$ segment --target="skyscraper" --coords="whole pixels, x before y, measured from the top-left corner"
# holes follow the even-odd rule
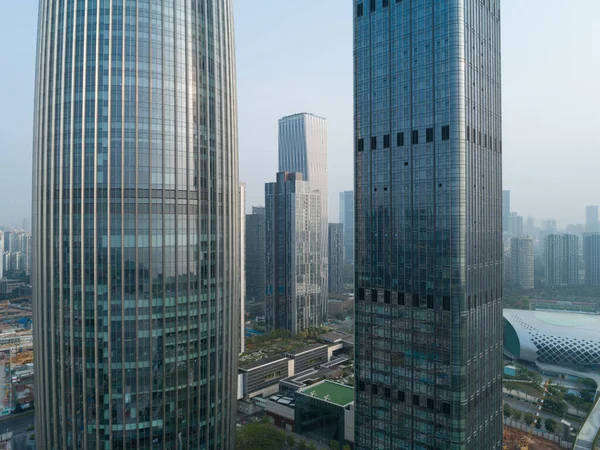
[[[239,197],[240,201],[239,206],[240,230],[240,238],[239,242],[240,250],[240,304],[239,308],[240,320],[240,347],[239,352],[242,353],[245,351],[245,307],[246,285],[246,270],[245,266],[246,262],[245,252],[246,248],[246,211],[246,183],[240,183],[239,190]]]
[[[236,93],[232,1],[225,0],[200,4],[145,0],[111,2],[40,1],[34,133],[33,181],[34,255],[33,286],[37,447],[44,449],[232,449],[235,425],[239,304],[239,220]]]
[[[343,282],[344,264],[343,258],[344,254],[344,228],[342,224],[338,223],[329,223],[328,246],[329,275],[328,277],[329,293],[339,294],[344,292],[344,288]]]
[[[511,232],[510,221],[510,215],[511,211],[510,206],[510,190],[502,190],[502,210],[503,232]]]
[[[509,270],[509,282],[516,285],[529,290],[534,288],[534,243],[532,238],[528,237],[521,238],[515,237],[511,239],[511,244]]]
[[[301,173],[279,172],[275,183],[266,183],[265,188],[266,269],[266,321],[268,330],[286,329],[295,334],[309,327],[320,326],[323,322],[326,297],[323,287],[321,267],[322,230],[321,225],[321,193],[313,190],[309,182],[304,181]]]
[[[523,216],[519,216],[517,212],[511,212],[509,219],[510,225],[510,233],[515,237],[521,237],[524,235],[523,231],[524,225],[524,220]]]
[[[309,113],[300,113],[280,118],[279,123],[279,172],[302,173],[304,180],[310,183],[310,189],[319,192],[321,196],[321,229],[320,268],[322,284],[321,289],[325,299],[325,304],[321,311],[323,315],[321,320],[326,321],[326,304],[328,284],[327,278],[328,274],[328,266],[327,262],[328,244],[327,234],[328,230],[328,186],[327,151],[327,124],[325,119]]]
[[[563,234],[551,234],[546,237],[545,244],[545,261],[546,265],[545,270],[546,285],[550,286],[561,285],[569,285],[578,284],[579,280],[579,239],[577,235]]]
[[[584,267],[585,271],[585,284],[590,285],[600,285],[600,233],[585,233],[583,240]]]
[[[344,230],[344,264],[354,264],[354,191],[345,191],[340,193],[339,208],[339,221],[343,224]]]
[[[586,233],[592,233],[599,232],[600,230],[599,224],[598,205],[591,205],[586,207]]]
[[[246,215],[246,250],[245,254],[246,260],[246,299],[245,306],[250,300],[254,305],[259,304],[259,314],[265,314],[265,286],[266,282],[265,273],[266,267],[265,258],[266,254],[265,239],[265,207],[253,207],[252,214]],[[258,311],[252,310],[256,313]]]
[[[431,2],[354,0],[355,183],[356,373],[356,449],[500,449],[502,438],[502,242],[500,1],[436,0]]]

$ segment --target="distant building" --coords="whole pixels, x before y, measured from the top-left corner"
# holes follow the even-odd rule
[[[599,214],[597,205],[591,205],[586,207],[586,225],[585,232],[590,233],[600,232],[599,225]]]
[[[353,310],[354,306],[354,297],[348,296],[344,296],[340,298],[329,298],[328,305],[328,313],[333,316],[341,315],[345,315],[349,313]]]
[[[295,429],[297,433],[318,440],[327,442],[331,440],[337,441],[340,446],[354,442],[354,399],[355,393],[353,387],[326,380],[299,390],[296,394],[295,403]]]
[[[546,284],[549,286],[578,284],[579,280],[579,240],[576,235],[566,234],[550,234],[546,237],[545,246],[545,266]]]
[[[308,113],[299,113],[284,117],[279,120],[278,148],[279,166],[278,172],[301,173],[304,181],[309,183],[311,191],[317,191],[320,196],[320,234],[319,247],[320,257],[317,263],[320,274],[321,291],[326,299],[328,287],[327,275],[328,271],[328,262],[327,258],[328,248],[328,182],[327,149],[327,122],[324,118]],[[326,318],[326,307],[317,312],[321,314],[320,322],[324,322]]]
[[[503,232],[512,232],[510,224],[511,224],[510,219],[510,190],[502,190],[502,228]]]
[[[533,239],[528,237],[522,238],[515,237],[511,239],[511,244],[509,268],[509,282],[529,290],[534,288],[534,244]]]
[[[512,212],[510,215],[510,227],[512,235],[516,237],[522,237],[523,233],[524,221],[523,216],[519,216],[517,212]]]
[[[336,223],[329,223],[328,241],[328,268],[329,269],[328,278],[329,294],[341,294],[344,290],[343,276],[344,270],[344,228],[342,224]]]
[[[4,256],[3,258],[4,252],[4,232],[0,230],[0,281],[3,277],[4,271]]]
[[[585,268],[585,285],[600,285],[600,232],[596,233],[585,233],[583,240],[584,270]]]
[[[354,191],[345,191],[340,193],[339,206],[339,222],[343,224],[344,230],[344,260],[345,264],[354,264]]]
[[[268,329],[286,329],[295,334],[309,327],[319,326],[323,323],[326,312],[326,290],[322,287],[327,274],[323,272],[322,258],[321,195],[308,182],[304,181],[301,173],[279,172],[275,183],[266,183],[265,191],[266,266],[266,316]]]
[[[262,309],[254,312],[264,316],[265,291],[266,277],[265,279],[266,264],[265,259],[266,255],[265,236],[265,207],[252,207],[252,214],[246,214],[246,227],[245,242],[246,246],[245,255],[246,261],[245,265],[246,273],[246,300],[245,305],[248,309],[248,302],[256,303],[262,305]]]

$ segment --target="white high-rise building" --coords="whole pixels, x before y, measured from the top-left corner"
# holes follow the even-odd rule
[[[515,237],[511,239],[511,244],[509,268],[509,281],[514,284],[522,287],[525,289],[534,289],[534,243],[532,238],[528,237],[521,238]]]
[[[328,285],[328,180],[327,157],[327,126],[326,119],[309,113],[300,113],[284,117],[279,120],[279,172],[302,173],[304,181],[309,183],[311,191],[319,191],[321,198],[320,202],[321,208],[321,247],[319,251],[321,256],[319,269],[322,282],[321,289],[323,294],[323,298],[327,299]],[[325,303],[322,309],[322,320],[325,321],[327,310]]]
[[[598,211],[599,209],[597,205],[586,206],[586,226],[585,233],[594,233],[600,231],[599,222],[599,215]]]
[[[549,286],[578,284],[579,280],[579,240],[578,236],[569,234],[551,234],[546,237],[545,245],[546,277],[546,284]]]
[[[246,243],[245,239],[246,235],[246,215],[245,211],[246,205],[246,183],[240,183],[239,191],[240,207],[240,286],[240,354],[245,351],[245,306],[246,284],[245,255]]]

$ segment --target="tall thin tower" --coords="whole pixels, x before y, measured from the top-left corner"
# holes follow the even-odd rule
[[[323,303],[320,307],[321,315],[320,322],[326,321],[327,310],[328,286],[328,182],[327,155],[327,124],[325,119],[309,113],[300,113],[280,118],[279,123],[279,172],[291,172],[302,173],[304,181],[308,181],[311,189],[319,192],[321,196],[321,235],[319,239],[321,259],[319,265],[321,297]]]
[[[236,86],[232,1],[228,0],[207,3],[151,0],[61,1],[40,0],[33,156],[34,318],[37,447],[45,449],[232,449],[235,429],[235,391],[239,333],[240,269]]]
[[[354,0],[355,185],[356,380],[356,448],[360,450],[433,448],[500,450],[502,439],[502,222],[500,0],[402,0]]]

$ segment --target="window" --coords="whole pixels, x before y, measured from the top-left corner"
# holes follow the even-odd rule
[[[413,405],[415,406],[419,406],[420,404],[420,400],[419,395],[417,395],[413,394]]]
[[[434,307],[434,296],[432,295],[427,295],[427,308],[429,309],[433,309]]]
[[[414,307],[419,307],[419,294],[413,294],[413,300],[412,298],[413,306]]]
[[[487,148],[488,140],[487,134],[484,134],[484,147]]]
[[[391,135],[388,134],[384,135],[383,144],[383,148],[389,148],[390,146],[390,136]]]
[[[376,9],[376,1],[374,0],[370,0],[370,12],[374,12]]]
[[[405,305],[405,293],[403,292],[398,292],[398,305],[403,306]]]
[[[371,386],[371,390],[372,394],[377,395],[378,391],[378,386],[376,384],[372,384]]]
[[[470,139],[470,127],[468,126],[466,126],[466,141],[469,141]]]
[[[432,411],[433,410],[435,409],[435,404],[434,399],[430,398],[427,398],[427,409]]]
[[[450,311],[450,297],[448,296],[444,296],[443,299],[443,309],[447,311]]]
[[[399,402],[405,402],[405,392],[401,390],[400,390],[398,391],[397,392],[397,397]]]
[[[412,144],[415,145],[419,143],[419,134],[418,130],[413,130],[412,133]]]
[[[481,131],[478,131],[478,139],[477,141],[478,145],[481,145],[482,135]]]
[[[451,410],[449,402],[442,402],[442,413],[448,415],[450,415]]]
[[[359,380],[358,383],[358,387],[359,391],[365,391],[365,382],[363,380]]]
[[[426,142],[428,142],[429,143],[434,141],[434,132],[433,128],[427,128],[426,131]]]
[[[372,302],[377,302],[378,300],[378,291],[376,289],[372,289]]]
[[[474,127],[472,130],[472,142],[475,143],[476,143],[476,130]]]
[[[357,151],[362,152],[364,149],[364,138],[359,138],[357,142]]]
[[[357,6],[357,17],[362,17],[364,13],[364,10],[363,3],[359,3]]]
[[[389,0],[382,0],[382,7],[384,8],[389,6]]]
[[[442,127],[442,140],[449,140],[450,138],[450,127],[449,125],[445,125],[443,126]],[[468,136],[468,131],[467,134]]]
[[[365,289],[363,288],[359,288],[358,291],[358,300],[363,300],[364,302],[365,296]]]
[[[398,133],[397,134],[397,144],[395,144],[399,147],[404,146],[404,132],[400,132]]]
[[[389,399],[390,397],[391,399],[391,388],[387,387],[384,388],[384,393],[385,397]]]
[[[377,137],[375,136],[373,137],[371,137],[371,150],[376,150],[377,148]]]
[[[391,292],[389,290],[385,290],[384,293],[384,303],[389,304],[391,303]]]

